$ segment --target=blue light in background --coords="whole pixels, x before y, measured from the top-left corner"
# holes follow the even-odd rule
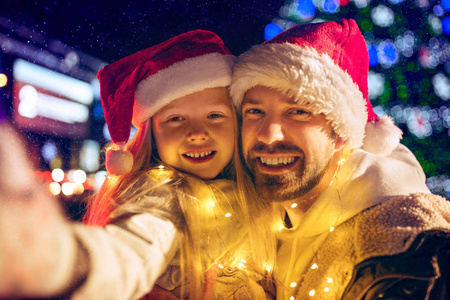
[[[443,6],[437,5],[433,7],[433,11],[435,15],[439,17],[443,15],[444,13],[444,9],[441,7]]]
[[[394,45],[389,41],[383,41],[378,47],[378,59],[381,65],[385,68],[389,68],[398,61],[398,54],[396,49]]]
[[[368,47],[369,59],[369,66],[374,66],[378,65],[379,62],[378,59],[376,46],[370,44],[366,47]]]
[[[264,30],[264,36],[265,40],[268,40],[272,38],[278,34],[282,32],[283,32],[283,28],[282,28],[277,24],[271,23],[267,25],[266,26]]]
[[[301,19],[306,20],[310,19],[314,16],[316,8],[315,5],[312,0],[306,0],[302,1],[299,1],[296,12]]]
[[[441,0],[441,5],[445,10],[450,11],[450,0]]]
[[[442,29],[445,34],[450,34],[450,17],[449,16],[445,17],[442,21]]]
[[[55,159],[57,157],[58,153],[58,149],[56,145],[53,141],[49,140],[45,142],[41,149],[41,153],[45,161],[48,163]]]
[[[404,1],[405,0],[389,0],[389,2],[395,5],[396,5]]]
[[[392,43],[388,43],[384,49],[384,52],[389,61],[395,61],[398,56],[397,52],[393,44]]]
[[[104,118],[104,114],[101,103],[99,102],[94,102],[93,107],[93,115],[96,120],[103,120]]]
[[[338,11],[339,7],[339,0],[323,0],[322,5],[324,12],[328,13],[329,14],[335,13]]]

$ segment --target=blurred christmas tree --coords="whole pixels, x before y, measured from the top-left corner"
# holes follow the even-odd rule
[[[369,81],[369,97],[377,114],[381,116],[387,113],[404,132],[402,143],[411,149],[421,164],[427,176],[427,184],[432,192],[450,198],[450,110],[448,102],[450,98],[450,82],[449,78],[450,68],[450,0],[437,1],[433,0],[309,0],[288,0],[280,10],[278,17],[265,27],[265,38],[270,39],[275,35],[297,24],[326,21],[335,21],[345,18],[352,18],[356,20],[366,40],[370,58]]]

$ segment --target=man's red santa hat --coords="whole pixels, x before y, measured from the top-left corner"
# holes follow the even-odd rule
[[[138,52],[106,66],[98,72],[97,76],[100,82],[100,93],[106,122],[113,142],[120,147],[118,151],[108,151],[106,157],[106,166],[109,173],[117,175],[129,172],[133,164],[132,154],[123,149],[130,136],[131,123],[137,128],[146,122],[161,108],[176,99],[208,88],[227,87],[231,81],[231,69],[236,59],[226,47],[221,39],[214,33],[202,30],[194,30],[172,38],[162,43]]]
[[[369,59],[366,43],[355,21],[345,19],[339,22],[326,22],[294,26],[262,44],[254,47],[240,56],[233,70],[233,77],[230,89],[231,96],[238,109],[246,92],[257,85],[267,86],[294,98],[298,103],[308,105],[314,113],[324,115],[338,136],[342,138],[350,149],[362,148],[368,152],[387,155],[398,145],[402,134],[401,130],[393,124],[392,119],[386,116],[379,118],[374,112],[368,97],[368,73]]]

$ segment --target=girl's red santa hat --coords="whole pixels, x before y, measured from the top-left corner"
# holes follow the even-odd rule
[[[338,22],[328,22],[298,25],[291,28],[260,45],[254,47],[240,56],[233,70],[233,77],[230,89],[231,96],[236,106],[240,106],[246,92],[257,85],[273,88],[295,99],[297,103],[307,105],[315,114],[323,114],[327,119],[338,136],[342,138],[350,149],[362,148],[368,152],[387,155],[398,145],[402,134],[401,130],[393,123],[392,119],[386,116],[379,118],[374,112],[368,96],[368,73],[369,59],[366,43],[355,21],[351,19],[345,19]]]
[[[120,175],[130,171],[133,164],[133,155],[124,149],[130,135],[131,123],[137,128],[146,122],[160,109],[175,99],[209,88],[230,86],[231,78],[231,69],[236,59],[226,47],[220,37],[211,32],[202,30],[194,30],[172,38],[162,43],[138,52],[106,66],[99,71],[97,76],[100,82],[100,93],[106,122],[113,142],[118,146],[119,150],[109,150],[106,155],[106,167],[109,174]]]

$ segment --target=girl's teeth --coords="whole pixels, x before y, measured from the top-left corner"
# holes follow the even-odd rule
[[[188,157],[195,158],[203,157],[211,155],[213,151],[208,151],[204,152],[188,153],[184,154]]]

